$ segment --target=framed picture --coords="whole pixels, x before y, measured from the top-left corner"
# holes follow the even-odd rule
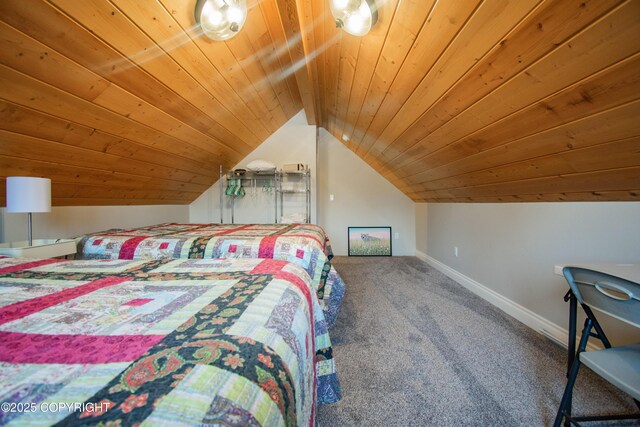
[[[348,227],[348,256],[392,256],[391,227],[384,226],[382,227]]]

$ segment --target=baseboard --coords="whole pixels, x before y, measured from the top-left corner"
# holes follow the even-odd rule
[[[568,330],[544,318],[521,305],[507,298],[476,281],[441,262],[433,258],[421,251],[416,250],[416,257],[426,262],[461,285],[534,330],[566,348],[568,340]],[[603,348],[590,342],[587,348],[589,350],[595,350]]]
[[[415,251],[415,256],[420,259],[426,262],[428,262],[427,259],[429,258],[427,254],[417,249]]]

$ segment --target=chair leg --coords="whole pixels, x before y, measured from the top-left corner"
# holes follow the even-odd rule
[[[572,395],[573,389],[577,376],[580,365],[579,354],[584,351],[585,351],[588,339],[594,322],[588,317],[585,321],[584,327],[576,356],[573,361],[565,389],[554,423],[554,427],[560,427],[563,418],[565,418],[565,426],[569,426],[570,422],[572,401]]]
[[[575,384],[575,378],[573,383],[569,392],[569,395],[567,407],[565,410],[564,415],[565,413],[564,422],[564,427],[570,427],[571,425],[572,407],[573,387]],[[576,380],[577,378],[577,371],[576,373]]]
[[[569,311],[569,326],[568,333],[569,337],[568,344],[568,355],[566,376],[568,377],[575,357],[576,337],[577,304],[577,300],[575,296],[571,290],[569,290],[564,298],[565,301],[569,301],[570,310]]]
[[[573,387],[575,383],[580,365],[580,360],[576,357],[572,365],[567,382],[560,405],[554,423],[554,427],[560,427],[563,419],[566,414],[565,426],[569,426],[569,418],[571,414],[572,395]]]

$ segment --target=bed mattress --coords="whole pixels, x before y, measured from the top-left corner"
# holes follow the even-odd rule
[[[314,425],[316,405],[340,400],[340,391],[325,319],[309,276],[299,266],[285,261],[269,259],[47,260],[0,258],[0,403],[0,425],[135,425]]]
[[[321,226],[310,224],[190,224],[166,223],[151,226],[128,229],[119,229],[90,234],[77,238],[78,246],[77,257],[83,259],[140,259],[144,260],[170,258],[206,259],[211,258],[258,258],[284,260],[297,264],[308,273],[317,291],[320,303],[324,311],[327,324],[331,327],[334,323],[345,292],[345,284],[329,261],[333,256],[329,240]]]

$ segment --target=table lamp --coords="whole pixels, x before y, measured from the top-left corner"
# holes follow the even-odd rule
[[[33,247],[32,232],[32,213],[37,212],[51,212],[51,180],[47,178],[29,177],[6,177],[6,190],[7,212],[12,213],[28,213],[28,245]]]

